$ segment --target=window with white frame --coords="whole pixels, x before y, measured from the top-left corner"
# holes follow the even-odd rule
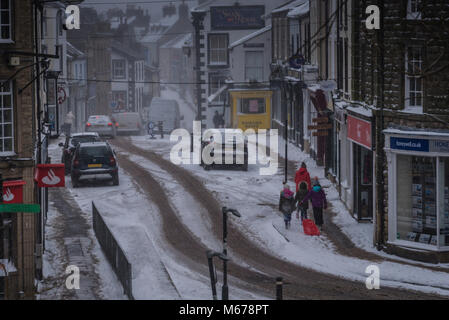
[[[228,34],[209,34],[208,38],[209,44],[209,65],[228,65]]]
[[[246,51],[245,54],[245,79],[248,80],[256,80],[260,82],[263,81],[263,70],[264,72],[263,66],[264,56],[263,51]]]
[[[421,19],[421,0],[408,0],[407,7],[407,19]]]
[[[209,74],[209,95],[211,95],[215,93],[221,88],[225,85],[225,79],[226,79],[223,75],[219,74]],[[225,101],[227,92],[225,90],[213,100],[212,104],[221,104]]]
[[[418,47],[408,47],[406,55],[406,88],[405,105],[408,107],[423,107],[423,88],[421,75],[422,69],[422,49]]]
[[[0,42],[10,42],[12,39],[12,34],[11,13],[11,0],[1,0],[0,3]]]
[[[125,62],[125,60],[123,59],[114,59],[116,60],[112,60],[112,64],[113,78],[116,79],[122,79],[126,77]]]
[[[13,121],[14,117],[13,102],[12,86],[11,82],[0,82],[4,85],[0,88],[0,155],[6,155],[14,153],[14,125]]]

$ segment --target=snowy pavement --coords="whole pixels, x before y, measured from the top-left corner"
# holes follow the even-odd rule
[[[323,176],[323,169],[318,167],[304,154],[297,148],[289,146],[289,159],[294,158],[299,161],[306,161],[311,175],[319,177],[336,214],[334,221],[353,242],[357,246],[379,256],[379,260],[374,261],[345,256],[338,254],[332,242],[327,237],[325,231],[321,237],[312,237],[304,235],[298,221],[294,217],[291,230],[285,230],[281,216],[277,209],[279,193],[283,178],[283,174],[281,168],[274,176],[259,176],[259,165],[249,165],[249,172],[222,170],[204,171],[202,167],[195,165],[183,165],[183,167],[200,178],[208,189],[212,191],[224,206],[237,208],[241,212],[242,216],[236,225],[250,238],[261,247],[282,258],[304,267],[363,283],[365,283],[367,277],[366,268],[371,265],[377,265],[380,270],[381,286],[388,286],[444,295],[449,295],[449,280],[446,272],[440,272],[423,268],[432,265],[399,258],[383,253],[378,253],[372,245],[372,224],[359,224],[351,217],[338,197],[337,191]],[[133,144],[143,149],[155,151],[168,160],[172,145],[168,138],[164,139],[150,140],[146,136],[132,137]],[[134,158],[150,170],[157,170],[147,160]],[[196,226],[195,232],[199,233],[204,232],[203,238],[209,239],[207,232]],[[449,271],[449,266],[445,263],[437,266]],[[283,150],[282,139],[278,146]],[[402,261],[414,264],[409,266]],[[185,219],[189,220],[187,212]],[[390,259],[381,259],[386,256]]]

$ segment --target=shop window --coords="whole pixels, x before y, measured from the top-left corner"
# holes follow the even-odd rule
[[[239,109],[241,114],[263,114],[266,112],[265,99],[266,98],[242,98],[244,99],[240,99],[240,105]]]
[[[439,216],[440,241],[439,246],[449,246],[449,158],[439,158],[439,184],[438,188],[439,210],[440,213]]]
[[[424,244],[437,245],[436,198],[436,158],[411,156],[401,155],[397,155],[397,238],[399,239],[417,242]]]
[[[12,83],[10,82],[5,82],[0,90],[0,155],[10,155],[14,153],[14,111],[13,106]]]

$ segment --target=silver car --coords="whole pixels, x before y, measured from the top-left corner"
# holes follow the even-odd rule
[[[116,136],[116,129],[114,123],[109,116],[105,115],[91,115],[88,119],[86,125],[85,131],[88,132],[96,132],[101,136],[107,136],[113,138]]]

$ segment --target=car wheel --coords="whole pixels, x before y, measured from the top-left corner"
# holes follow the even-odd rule
[[[113,176],[113,184],[114,186],[118,186],[119,184],[119,178],[118,174],[117,174]]]

